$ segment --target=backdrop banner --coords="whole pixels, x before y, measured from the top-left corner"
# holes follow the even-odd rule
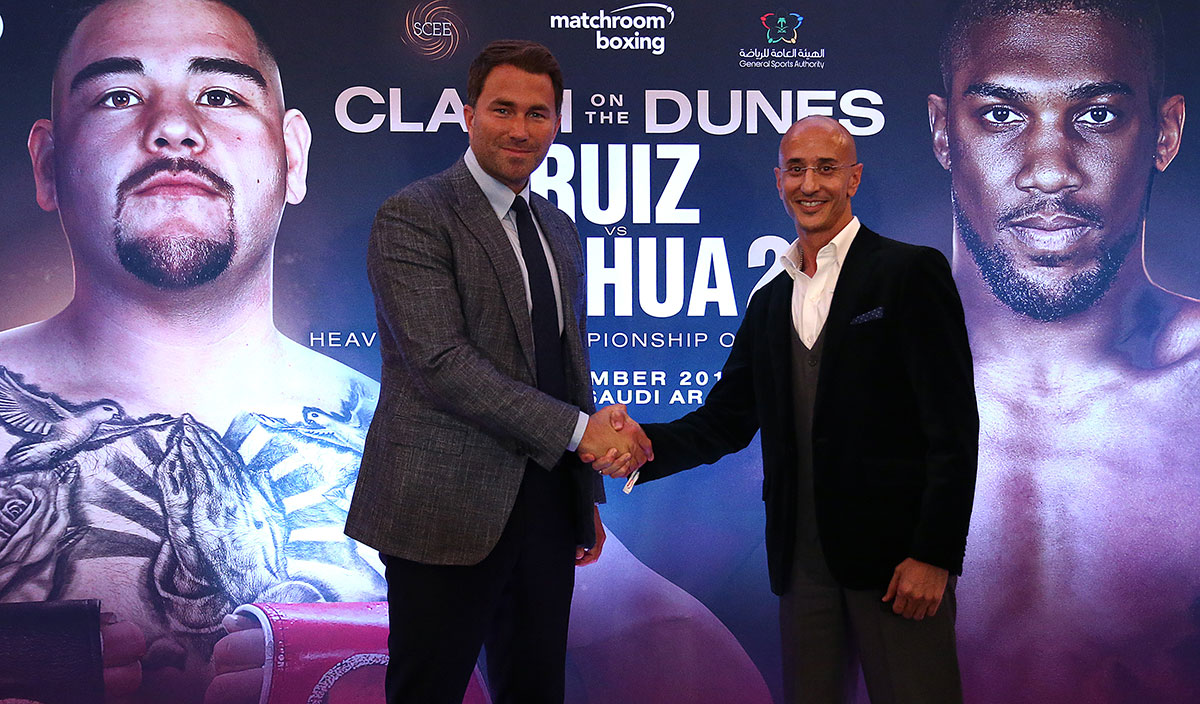
[[[466,67],[483,46],[500,37],[538,40],[554,51],[566,74],[561,130],[531,185],[576,221],[585,256],[588,335],[596,406],[623,403],[638,421],[669,421],[699,407],[717,379],[752,293],[783,270],[777,258],[797,237],[774,182],[780,135],[801,116],[829,115],[853,133],[864,169],[853,212],[875,232],[941,250],[952,263],[970,327],[981,419],[979,476],[956,623],[968,703],[1200,702],[1200,265],[1200,243],[1190,235],[1200,217],[1200,149],[1184,126],[1184,100],[1200,95],[1200,8],[1191,0],[1162,0],[1163,45],[1137,2],[1040,2],[951,25],[946,1],[754,4],[707,1],[264,0],[248,12],[278,65],[287,113],[272,103],[273,72],[254,75],[228,62],[242,35],[187,4],[118,0],[85,20],[58,59],[74,21],[56,2],[0,1],[0,595],[0,603],[98,599],[108,701],[189,703],[381,701],[387,625],[383,569],[375,552],[341,533],[379,387],[379,332],[365,272],[366,243],[377,206],[405,184],[447,168],[465,152]],[[602,559],[577,571],[568,657],[568,702],[781,702],[778,602],[767,584],[761,454],[757,443],[712,465],[621,493],[623,481],[609,480]],[[56,701],[38,682],[71,677],[70,668],[34,672],[0,662],[0,697]],[[152,213],[143,196],[155,189],[178,205]],[[467,701],[489,700],[478,673]]]

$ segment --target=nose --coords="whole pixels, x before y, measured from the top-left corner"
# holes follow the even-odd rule
[[[1021,158],[1021,169],[1017,175],[1017,188],[1026,191],[1038,191],[1049,194],[1077,190],[1083,184],[1083,175],[1078,162],[1072,135],[1053,121],[1039,121],[1034,122],[1026,132],[1023,142],[1024,153]]]
[[[526,117],[522,115],[516,115],[509,123],[509,128],[508,133],[509,137],[515,141],[523,141],[529,138],[529,131]]]
[[[812,169],[807,169],[802,172],[799,185],[801,192],[808,194],[816,192],[819,188],[818,178]]]
[[[162,101],[147,113],[147,121],[144,134],[144,147],[147,151],[165,156],[184,156],[196,154],[204,150],[206,146],[206,138],[196,106],[186,99]]]

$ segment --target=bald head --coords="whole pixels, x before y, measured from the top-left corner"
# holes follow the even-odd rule
[[[794,123],[780,141],[779,164],[775,171],[779,196],[796,227],[797,234],[808,242],[822,243],[830,240],[853,219],[849,200],[857,192],[863,165],[858,164],[854,139],[840,123],[826,116],[809,116]]]
[[[791,141],[800,139],[813,140],[824,140],[828,142],[831,149],[838,152],[841,158],[838,163],[853,164],[857,162],[856,149],[854,138],[846,128],[837,121],[829,117],[821,115],[811,115],[796,121],[781,138],[779,157],[779,165],[783,168],[785,161],[785,146]]]

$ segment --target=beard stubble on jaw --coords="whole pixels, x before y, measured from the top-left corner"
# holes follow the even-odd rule
[[[229,182],[198,162],[183,158],[162,158],[146,164],[119,184],[117,208],[114,217],[114,241],[119,261],[126,270],[141,280],[161,289],[178,290],[196,287],[214,280],[227,269],[236,251],[236,227],[233,208],[233,187]],[[185,171],[204,176],[227,203],[226,222],[223,239],[213,239],[191,234],[157,233],[152,236],[130,235],[128,226],[122,219],[127,196],[137,186],[163,170],[174,173]]]
[[[119,222],[115,235],[117,253],[120,262],[127,271],[143,281],[161,289],[176,290],[192,288],[210,282],[222,274],[228,267],[235,251],[235,239],[232,221],[227,229],[227,237],[222,240],[214,240],[192,235],[173,235],[151,238],[124,238]]]
[[[1112,285],[1136,239],[1136,231],[1126,233],[1107,246],[1102,245],[1095,266],[1071,276],[1065,281],[1054,284],[1041,283],[1018,270],[1013,260],[1013,255],[997,243],[985,245],[963,210],[956,192],[951,191],[955,222],[964,244],[993,295],[1016,313],[1043,322],[1050,322],[1063,319],[1091,308],[1105,295]]]

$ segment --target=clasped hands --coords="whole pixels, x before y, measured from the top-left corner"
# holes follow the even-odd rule
[[[628,416],[625,404],[614,404],[603,408],[591,415],[577,450],[578,455],[583,462],[591,464],[594,469],[604,475],[620,478],[626,477],[654,458],[651,442],[639,424]]]

